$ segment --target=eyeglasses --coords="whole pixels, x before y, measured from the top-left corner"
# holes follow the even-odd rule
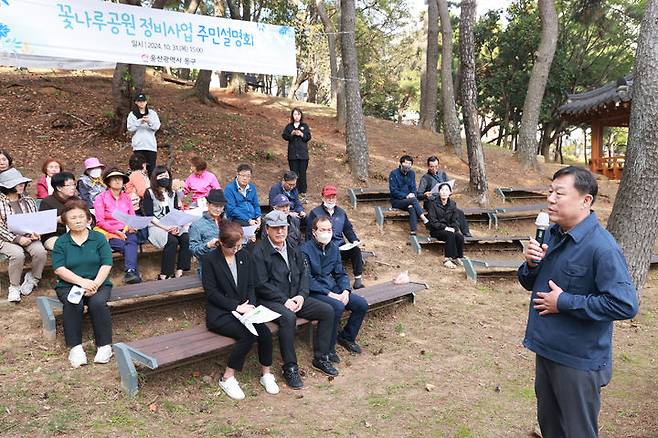
[[[63,187],[71,188],[75,188],[76,186],[76,184],[74,183],[72,184],[64,184]]]

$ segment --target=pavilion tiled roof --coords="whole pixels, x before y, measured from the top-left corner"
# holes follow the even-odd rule
[[[581,117],[589,113],[610,109],[610,108],[632,100],[633,75],[628,75],[614,82],[609,83],[597,89],[582,93],[574,94],[569,94],[567,103],[559,107],[557,111],[560,116],[567,119]]]

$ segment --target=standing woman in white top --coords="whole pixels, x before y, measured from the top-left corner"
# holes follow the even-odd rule
[[[157,143],[155,134],[161,125],[158,115],[153,109],[148,108],[147,99],[144,93],[138,93],[135,98],[135,105],[132,111],[128,116],[127,121],[127,130],[133,134],[132,141],[132,148],[134,152],[140,152],[146,158],[147,164],[147,169],[150,177],[156,164],[157,154]]]

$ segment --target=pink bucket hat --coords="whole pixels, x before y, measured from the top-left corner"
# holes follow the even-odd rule
[[[100,162],[97,157],[90,157],[84,161],[84,164],[85,170],[89,170],[89,169],[101,167],[103,168],[106,166]]]

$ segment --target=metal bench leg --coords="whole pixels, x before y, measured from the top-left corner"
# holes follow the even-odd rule
[[[410,238],[410,244],[415,254],[420,255],[421,253],[421,246],[416,235],[411,235]]]
[[[45,338],[50,341],[55,341],[56,337],[56,322],[53,310],[56,309],[61,310],[63,307],[62,303],[57,299],[41,296],[43,297],[37,297],[37,306],[39,310],[42,322],[42,333]]]
[[[348,191],[348,195],[351,207],[354,209],[358,208],[357,207],[357,199],[353,189],[349,187]]]
[[[467,257],[464,257],[462,260],[465,272],[468,279],[474,283],[477,282],[477,272],[474,265],[471,260]]]
[[[384,213],[382,207],[378,206],[376,208],[375,206],[375,211],[376,223],[381,233],[382,231],[383,233],[384,221]]]
[[[131,397],[137,394],[138,390],[138,379],[137,372],[132,359],[129,348],[123,343],[118,343],[113,345],[113,349],[116,357],[117,364],[119,369],[121,381],[121,385],[125,392]]]

